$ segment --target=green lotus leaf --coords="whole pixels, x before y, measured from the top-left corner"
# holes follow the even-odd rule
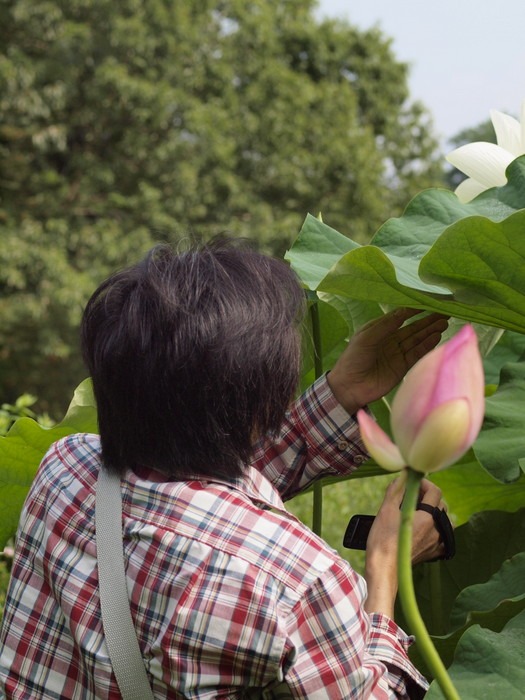
[[[425,255],[448,227],[462,219],[478,216],[497,222],[504,220],[517,211],[525,208],[525,155],[511,162],[507,170],[508,183],[502,187],[490,189],[467,204],[461,203],[453,192],[443,189],[430,189],[417,194],[409,204],[401,217],[390,219],[382,225],[372,240],[372,244],[394,258],[408,258],[418,262]],[[361,246],[313,216],[308,215],[299,235],[285,256],[308,289],[315,289],[334,264],[346,253]]]
[[[477,623],[488,629],[500,631],[505,624],[525,607],[525,591],[522,586],[525,573],[525,555],[522,551],[525,537],[525,508],[514,513],[487,511],[475,514],[468,522],[456,529],[456,554],[453,559],[424,565],[414,570],[414,581],[419,607],[435,646],[444,663],[448,666],[452,661],[456,647],[465,630]],[[411,658],[425,674],[429,673],[416,645],[411,651]],[[407,627],[400,609],[396,615],[402,626]]]
[[[414,198],[402,217],[387,221],[372,240],[372,245],[360,246],[313,217],[308,217],[297,240],[287,254],[287,258],[307,287],[342,298],[350,298],[365,304],[380,304],[384,306],[406,306],[444,313],[467,321],[525,333],[524,267],[525,249],[525,189],[525,156],[515,160],[507,170],[509,181],[505,186],[491,189],[467,204],[462,204],[453,193],[439,189],[427,190]]]
[[[286,252],[285,259],[289,261],[292,267],[303,283],[308,289],[315,290],[330,268],[340,259],[343,254],[361,246],[311,215],[307,215],[300,232],[291,249]]]
[[[481,431],[473,447],[477,459],[492,476],[500,481],[507,483],[515,481],[523,475],[520,460],[525,459],[525,435],[522,411],[518,408],[525,405],[525,363],[519,362],[506,364],[501,371],[499,385],[496,393],[486,399],[485,417]]]
[[[506,561],[523,551],[523,543],[525,539],[525,508],[512,513],[500,511],[485,511],[474,514],[469,521],[456,529],[456,555],[452,559],[419,567],[414,570],[414,582],[421,613],[432,635],[447,635],[454,631],[460,623],[452,624],[450,621],[455,602],[462,590],[488,581],[498,572]]]
[[[488,315],[493,314],[492,324],[507,318],[516,320],[518,326],[525,315],[525,276],[524,272],[525,252],[525,209],[513,214],[501,222],[496,222],[480,217],[470,217],[462,220],[449,227],[439,238],[421,261],[419,272],[422,278],[430,283],[442,285],[452,291],[457,302],[466,303],[485,310]]]
[[[312,325],[312,304],[316,304],[318,321],[322,337],[320,350],[321,356],[321,371],[325,372],[331,369],[336,360],[344,349],[346,345],[349,332],[348,325],[334,306],[317,299],[315,293],[309,293],[314,297],[309,306],[308,313],[305,320],[303,336],[303,363],[300,390],[304,391],[317,378],[314,366],[314,350],[313,341],[314,333]]]
[[[521,475],[520,479],[511,483],[502,483],[493,478],[475,459],[473,454],[470,450],[462,461],[452,467],[432,475],[430,479],[441,488],[450,513],[456,526],[463,524],[475,513],[485,510],[502,510],[510,512],[514,512],[522,507],[525,502],[525,474]]]
[[[460,639],[449,674],[462,700],[492,700],[496,698],[505,698],[505,700],[522,700],[524,696],[525,680],[525,646],[523,642],[525,635],[525,611],[523,611],[508,622],[500,633],[494,632],[477,625],[470,627]],[[425,696],[426,700],[438,700],[444,696],[435,680]]]
[[[469,321],[525,333],[525,211],[513,214],[508,220],[498,223],[476,217],[463,220],[448,228],[421,261],[389,255],[373,245],[359,247],[343,255],[317,286],[320,291],[369,302],[436,311]]]
[[[44,428],[31,418],[20,418],[15,422],[6,436],[0,438],[0,551],[4,547],[9,538],[15,534],[24,500],[42,459],[52,443],[69,434],[79,432],[97,432],[96,410],[90,379],[81,383],[75,392],[67,413],[62,421],[51,428]]]
[[[453,628],[459,628],[483,616],[490,616],[490,623],[482,625],[494,629],[501,628],[501,619],[505,621],[525,607],[525,552],[520,552],[504,562],[501,568],[485,582],[473,585],[463,589],[455,600],[451,613],[450,623]],[[512,608],[516,608],[515,613],[511,614],[504,608]]]
[[[501,336],[495,345],[488,354],[484,356],[484,364],[486,384],[498,384],[500,379],[500,372],[502,367],[506,364],[513,362],[521,361],[525,359],[525,334],[517,333],[506,331]]]
[[[372,239],[372,243],[390,254],[421,260],[445,229],[461,219],[473,216],[481,216],[497,222],[505,219],[518,210],[525,208],[525,155],[512,162],[507,169],[508,183],[502,187],[490,189],[468,203],[461,203],[453,192],[442,189],[431,189],[423,191],[414,197],[405,210],[402,217],[391,219],[384,223]]]

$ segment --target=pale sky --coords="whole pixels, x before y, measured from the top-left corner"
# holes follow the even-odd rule
[[[525,0],[399,0],[318,0],[318,17],[339,17],[365,30],[377,24],[384,34],[393,40],[392,46],[395,56],[411,66],[409,81],[412,98],[421,100],[432,114],[436,133],[441,139],[444,151],[449,150],[446,140],[462,129],[474,126],[489,118],[489,109],[496,109],[519,117],[521,104],[525,96]]]

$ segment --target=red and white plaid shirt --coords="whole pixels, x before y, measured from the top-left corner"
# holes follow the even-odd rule
[[[285,510],[282,500],[300,492],[320,475],[348,473],[366,459],[355,421],[338,405],[323,377],[293,406],[277,442],[259,449],[253,465],[235,482],[204,480],[160,483],[153,473],[128,472],[123,480],[123,521],[127,584],[136,631],[155,699],[275,697],[347,699],[407,697],[407,686],[427,687],[405,654],[411,639],[390,619],[380,614],[368,615],[362,610],[367,588],[363,579],[318,537]],[[39,469],[22,513],[0,640],[0,697],[30,700],[90,700],[94,698],[120,699],[102,630],[94,527],[95,485],[101,462],[98,436],[81,434],[64,438],[52,446]]]

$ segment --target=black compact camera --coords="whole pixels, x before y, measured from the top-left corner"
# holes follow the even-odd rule
[[[356,514],[351,518],[347,527],[343,540],[343,546],[350,549],[365,550],[368,536],[375,518],[373,515]]]
[[[432,516],[434,523],[444,547],[444,555],[439,559],[451,559],[455,554],[455,539],[453,527],[449,519],[445,510],[438,507],[434,507],[424,503],[418,503],[417,510],[425,510]],[[367,515],[357,514],[351,518],[347,527],[343,540],[343,546],[350,549],[366,550],[367,541],[369,533],[375,518],[373,515]]]

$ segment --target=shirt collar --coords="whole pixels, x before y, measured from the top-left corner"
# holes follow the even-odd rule
[[[247,496],[250,500],[265,507],[275,509],[286,512],[284,504],[278,492],[268,479],[252,466],[248,466],[243,471],[241,476],[230,480],[217,478],[188,477],[187,481],[197,481],[201,483],[220,484],[237,491]],[[166,476],[155,470],[138,467],[133,470],[137,477],[158,483],[166,482]]]
[[[243,472],[241,476],[231,480],[221,479],[217,478],[200,480],[209,483],[214,483],[221,484],[240,492],[256,503],[271,508],[286,512],[285,506],[278,492],[268,479],[252,466],[248,466]]]

